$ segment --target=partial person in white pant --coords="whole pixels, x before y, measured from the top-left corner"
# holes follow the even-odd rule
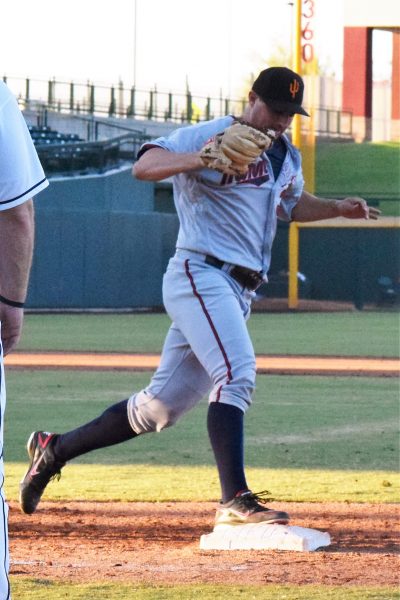
[[[23,321],[23,311],[32,259],[34,236],[34,215],[32,197],[49,185],[45,176],[25,121],[14,96],[4,83],[0,81],[0,321],[1,327],[0,350],[0,399],[1,403],[0,426],[0,600],[9,600],[11,596],[8,574],[9,568],[8,534],[7,523],[8,510],[3,491],[4,478],[3,429],[6,398],[3,357],[12,351],[18,343],[21,333]]]

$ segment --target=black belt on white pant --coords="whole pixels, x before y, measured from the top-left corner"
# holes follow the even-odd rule
[[[265,280],[262,273],[237,265],[229,265],[229,269],[227,269],[227,273],[243,287],[253,292],[265,282]],[[211,255],[206,255],[205,259],[205,263],[222,270],[226,263]]]

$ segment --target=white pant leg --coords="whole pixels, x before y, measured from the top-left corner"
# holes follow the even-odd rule
[[[142,391],[131,396],[128,403],[128,417],[133,430],[138,434],[154,431],[159,431],[174,424],[179,418],[201,400],[211,389],[212,384],[207,374],[193,353],[182,333],[172,324],[166,338],[162,352],[160,364],[149,385]]]
[[[198,360],[210,377],[213,385],[209,400],[234,405],[245,412],[251,403],[251,398],[255,385],[256,368],[254,350],[246,325],[246,319],[250,310],[248,296],[248,292],[243,292],[238,284],[224,272],[206,264],[201,257],[197,258],[191,252],[186,256],[182,252],[171,260],[164,279],[164,302],[167,312],[187,341]]]
[[[11,598],[10,585],[8,576],[9,570],[8,526],[8,507],[5,500],[3,485],[4,485],[3,441],[4,429],[3,430],[6,399],[6,394],[4,374],[3,355],[1,340],[1,327],[0,330],[0,600],[8,600]]]

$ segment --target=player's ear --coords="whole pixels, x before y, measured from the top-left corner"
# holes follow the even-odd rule
[[[256,93],[252,90],[249,92],[248,99],[250,106],[253,106],[255,103],[258,97]]]

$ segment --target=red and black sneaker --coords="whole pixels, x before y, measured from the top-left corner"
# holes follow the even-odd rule
[[[256,493],[246,490],[237,494],[232,500],[224,504],[221,503],[216,512],[215,525],[238,525],[252,523],[270,523],[287,524],[289,521],[289,516],[286,512],[273,510],[262,505],[271,500],[267,491]]]
[[[31,434],[27,443],[27,449],[30,460],[31,461],[27,472],[20,483],[20,502],[21,510],[27,514],[31,514],[35,511],[43,493],[47,485],[52,478],[61,476],[61,468],[66,464],[56,460],[52,447],[56,434],[42,431],[38,431]]]

